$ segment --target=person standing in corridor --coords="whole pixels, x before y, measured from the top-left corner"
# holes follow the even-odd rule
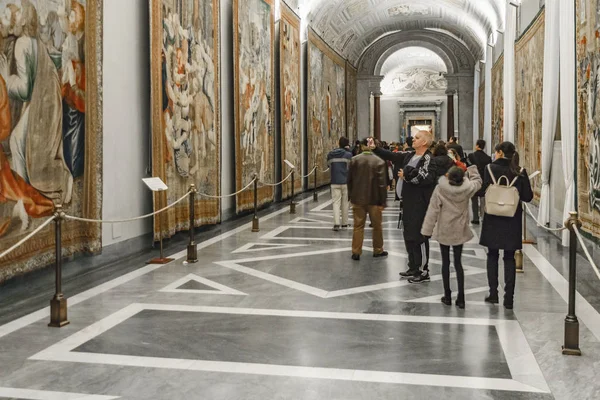
[[[348,150],[349,146],[349,140],[342,136],[339,140],[339,148],[333,150],[328,154],[327,159],[328,165],[330,169],[331,179],[331,190],[333,202],[334,225],[333,230],[338,232],[340,228],[348,228],[348,218],[349,208],[347,183],[348,165],[352,157],[352,153]],[[340,218],[340,211],[341,213],[341,221]]]
[[[383,248],[382,213],[386,205],[387,196],[386,183],[387,168],[385,162],[373,154],[369,145],[368,139],[362,139],[361,144],[362,153],[352,158],[349,165],[347,184],[351,203],[353,207],[354,225],[352,244],[352,259],[356,261],[360,260],[362,249],[366,219],[368,213],[373,229],[373,257],[384,257],[388,254]]]

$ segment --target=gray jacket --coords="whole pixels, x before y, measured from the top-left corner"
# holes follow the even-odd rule
[[[352,154],[347,150],[343,148],[338,148],[333,150],[328,154],[327,159],[328,165],[330,169],[331,177],[331,184],[338,185],[343,185],[347,184],[348,164],[352,158]]]
[[[442,245],[451,246],[461,245],[471,240],[474,236],[469,226],[469,208],[470,200],[473,196],[482,187],[482,180],[477,170],[477,166],[468,167],[468,175],[461,186],[452,186],[444,175],[441,177],[437,186],[433,193],[421,231],[422,235],[432,237]]]

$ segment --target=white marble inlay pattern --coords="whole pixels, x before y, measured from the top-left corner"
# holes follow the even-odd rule
[[[271,250],[279,250],[287,248],[292,248],[305,247],[309,244],[293,244],[271,243],[258,243],[250,242],[235,250],[231,252],[234,254],[252,252],[259,252]]]
[[[200,294],[225,295],[240,295],[245,296],[247,294],[200,276],[193,274],[189,274],[179,279],[159,290],[159,292],[177,293]],[[216,290],[192,289],[180,289],[179,287],[191,281],[194,281],[213,288]]]
[[[535,266],[558,293],[562,297],[564,301],[568,303],[568,282],[554,267],[533,245],[523,245],[523,253],[530,259]],[[576,313],[578,317],[593,334],[600,342],[600,315],[579,292],[576,292]]]
[[[551,393],[518,322],[478,318],[435,317],[423,316],[351,313],[220,307],[134,303],[78,332],[33,356],[29,360],[55,361],[118,365],[185,370],[321,379],[417,385],[541,393]],[[73,350],[144,310],[149,310],[247,315],[262,315],[287,317],[424,323],[495,326],[513,379],[506,379],[374,371],[245,363],[130,356],[77,352]]]
[[[52,391],[25,389],[12,388],[4,387],[0,387],[0,397],[13,398],[32,400],[111,400],[121,398],[115,396],[95,395]]]
[[[333,298],[355,294],[407,286],[411,284],[406,280],[400,280],[356,287],[331,291],[327,291],[313,286],[301,283],[275,275],[252,268],[244,266],[243,263],[269,260],[286,259],[344,252],[351,253],[352,248],[334,248],[332,249],[286,254],[250,258],[235,260],[228,260],[215,262],[215,264],[261,279],[322,298]],[[482,269],[469,266],[463,266],[465,276],[477,275],[487,272]],[[403,258],[408,258],[405,254],[389,251],[389,256]],[[431,281],[440,281],[443,277],[440,275],[431,275]],[[373,252],[372,248],[363,247],[363,250]],[[431,263],[441,263],[441,261],[430,259]]]
[[[148,265],[81,293],[68,299],[68,305],[71,307],[124,284],[165,266],[170,264],[164,264],[162,265]],[[0,326],[0,338],[38,321],[44,318],[48,318],[50,314],[50,307],[46,307],[42,309]],[[252,222],[248,223],[202,242],[197,245],[197,249],[200,250],[237,234],[251,229]],[[263,222],[285,213],[288,212],[288,208],[283,208],[260,218]],[[188,250],[184,250],[166,257],[176,260],[186,256]],[[313,200],[311,198],[307,198],[298,202],[298,206],[305,204]],[[322,195],[327,191],[324,190],[319,193]]]

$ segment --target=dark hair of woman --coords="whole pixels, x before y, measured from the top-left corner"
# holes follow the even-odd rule
[[[510,160],[510,171],[513,175],[517,175],[520,173],[520,169],[519,165],[520,159],[518,152],[517,152],[514,144],[510,142],[506,141],[499,144],[494,148],[496,152],[500,151],[504,154],[504,158]]]
[[[438,144],[434,146],[433,155],[436,156],[444,156],[448,155],[448,151],[445,145],[443,144]]]
[[[464,181],[465,171],[462,169],[458,167],[454,166],[455,167],[451,167],[447,174],[447,178],[450,185],[453,186],[460,186],[462,185]]]

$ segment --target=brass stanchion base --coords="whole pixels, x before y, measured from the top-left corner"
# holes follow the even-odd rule
[[[524,269],[523,264],[524,264],[523,259],[523,254],[521,250],[517,250],[515,253],[516,272],[519,273],[524,273]]]
[[[146,264],[167,264],[173,261],[175,259],[171,258],[155,258],[151,260],[146,262]]]
[[[252,224],[252,232],[257,233],[255,232],[260,232],[259,225],[259,219],[257,217],[253,217]]]
[[[67,317],[67,299],[62,296],[64,295],[60,294],[55,296],[50,302],[50,323],[47,325],[50,327],[57,327],[59,328],[69,324]]]
[[[296,204],[295,202],[291,202],[290,205],[290,214],[296,214]]]
[[[575,321],[565,321],[565,343],[562,347],[562,355],[571,355],[580,356],[582,355],[581,351],[579,347],[579,323],[576,319]]]
[[[314,202],[318,202],[318,194],[316,190],[316,188],[313,194],[313,200]]]
[[[195,242],[193,242],[187,246],[187,257],[186,261],[189,263],[195,263],[198,261],[197,254],[197,247]]]

